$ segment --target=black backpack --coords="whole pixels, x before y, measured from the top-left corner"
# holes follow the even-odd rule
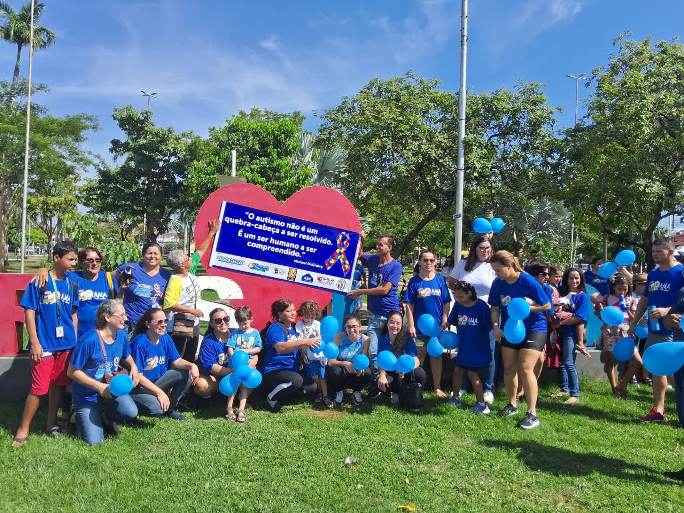
[[[423,409],[424,405],[423,392],[423,387],[419,382],[413,381],[408,381],[404,379],[400,385],[399,392],[399,406],[414,413]]]

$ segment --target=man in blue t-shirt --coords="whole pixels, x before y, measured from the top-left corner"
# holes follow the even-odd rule
[[[39,407],[41,396],[48,394],[47,432],[55,437],[60,433],[56,422],[57,412],[65,386],[70,383],[67,373],[68,364],[72,349],[75,345],[78,321],[76,312],[79,306],[78,289],[72,280],[67,277],[66,273],[75,267],[77,260],[77,248],[71,241],[61,241],[55,245],[52,252],[53,270],[49,272],[48,281],[43,288],[33,281],[27,286],[20,303],[25,311],[25,324],[29,337],[29,347],[31,359],[31,387],[25,403],[20,425],[16,432],[12,446],[16,448],[25,445],[31,422]]]
[[[596,289],[600,295],[604,296],[608,294],[609,290],[608,291],[609,279],[607,278],[603,278],[598,275],[599,268],[604,262],[603,258],[598,257],[592,258],[591,269],[584,272],[585,284],[590,285]]]
[[[635,313],[630,323],[630,334],[634,334],[635,326],[648,309],[649,320],[648,325],[649,333],[645,346],[645,350],[652,345],[667,341],[672,341],[674,333],[665,323],[664,319],[677,302],[679,290],[684,286],[683,267],[676,260],[674,256],[674,244],[670,238],[663,238],[653,242],[651,251],[654,263],[658,266],[648,273],[645,293],[641,296]],[[664,412],[665,399],[667,387],[667,377],[653,375],[653,389],[654,405],[648,413],[640,418],[644,422],[667,422]]]
[[[370,340],[369,351],[373,366],[373,376],[377,379],[377,370],[375,361],[378,351],[378,341],[380,333],[384,327],[389,313],[393,311],[400,311],[400,305],[397,290],[404,269],[399,262],[392,257],[391,253],[394,247],[394,238],[388,235],[381,235],[376,242],[376,254],[365,254],[361,255],[361,261],[368,271],[368,288],[359,288],[348,293],[346,297],[353,299],[362,295],[368,295],[367,307],[371,315],[368,327],[368,335]]]

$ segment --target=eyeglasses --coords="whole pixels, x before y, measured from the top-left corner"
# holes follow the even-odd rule
[[[430,263],[434,263],[435,261],[435,259],[424,259],[426,258],[422,259],[423,262]]]
[[[541,272],[537,274],[540,276],[549,276],[549,273],[547,272]]]
[[[360,325],[349,325],[345,326],[346,329],[353,330],[360,329]]]
[[[163,320],[153,321],[152,320],[151,324],[160,325],[166,325],[168,324],[168,320],[166,319],[161,319]]]
[[[127,319],[127,314],[125,312],[122,314],[112,314],[111,317],[116,317],[122,319]]]
[[[223,324],[229,324],[229,317],[222,317],[218,318],[214,318],[213,321],[214,323],[218,325]]]
[[[85,263],[90,264],[96,263],[97,264],[101,263],[102,259],[98,258],[86,258],[84,261]]]

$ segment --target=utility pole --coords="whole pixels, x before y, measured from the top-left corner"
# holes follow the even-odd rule
[[[466,98],[467,48],[468,0],[462,0],[461,21],[461,41],[460,64],[460,74],[458,136],[457,173],[456,207],[455,214],[455,235],[454,258],[454,265],[457,265],[461,258],[463,229],[463,199],[464,177],[464,145],[466,113]]]
[[[577,75],[567,74],[566,77],[575,80],[575,103],[574,124],[575,128],[577,127],[579,118],[579,82],[582,80],[586,80],[588,77],[584,72]],[[570,250],[571,266],[574,265],[576,259],[575,250],[578,240],[574,223],[571,224],[571,248]]]

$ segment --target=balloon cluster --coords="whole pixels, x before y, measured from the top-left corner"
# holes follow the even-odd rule
[[[473,231],[477,233],[484,234],[491,232],[496,233],[501,232],[504,228],[506,224],[504,220],[499,217],[495,217],[489,220],[483,217],[479,217],[474,219],[472,226]]]
[[[619,266],[628,266],[633,264],[636,260],[636,256],[633,250],[628,249],[624,249],[616,254],[614,261],[608,261],[599,266],[598,275],[605,279],[611,278],[617,271]]]
[[[322,351],[324,355],[327,359],[336,359],[339,355],[339,347],[334,341],[334,337],[339,331],[339,322],[335,316],[325,316],[321,322],[321,337],[323,342],[320,348],[314,350],[314,352]],[[370,366],[370,362],[368,356],[361,354],[357,354],[352,359],[352,365],[355,371],[361,372]]]
[[[511,299],[507,306],[508,319],[504,325],[504,335],[507,341],[512,344],[517,344],[522,343],[526,336],[526,329],[523,320],[529,316],[530,312],[530,305],[525,299],[520,297]]]
[[[680,341],[664,342],[652,345],[646,349],[643,358],[644,367],[652,374],[656,376],[667,376],[676,372],[684,366],[684,342]]]
[[[261,383],[263,378],[261,373],[256,369],[248,366],[250,355],[242,350],[236,350],[231,359],[231,367],[234,369],[232,373],[223,377],[219,383],[219,390],[223,395],[230,396],[234,395],[238,390],[241,383],[246,388],[253,389],[258,387]]]

